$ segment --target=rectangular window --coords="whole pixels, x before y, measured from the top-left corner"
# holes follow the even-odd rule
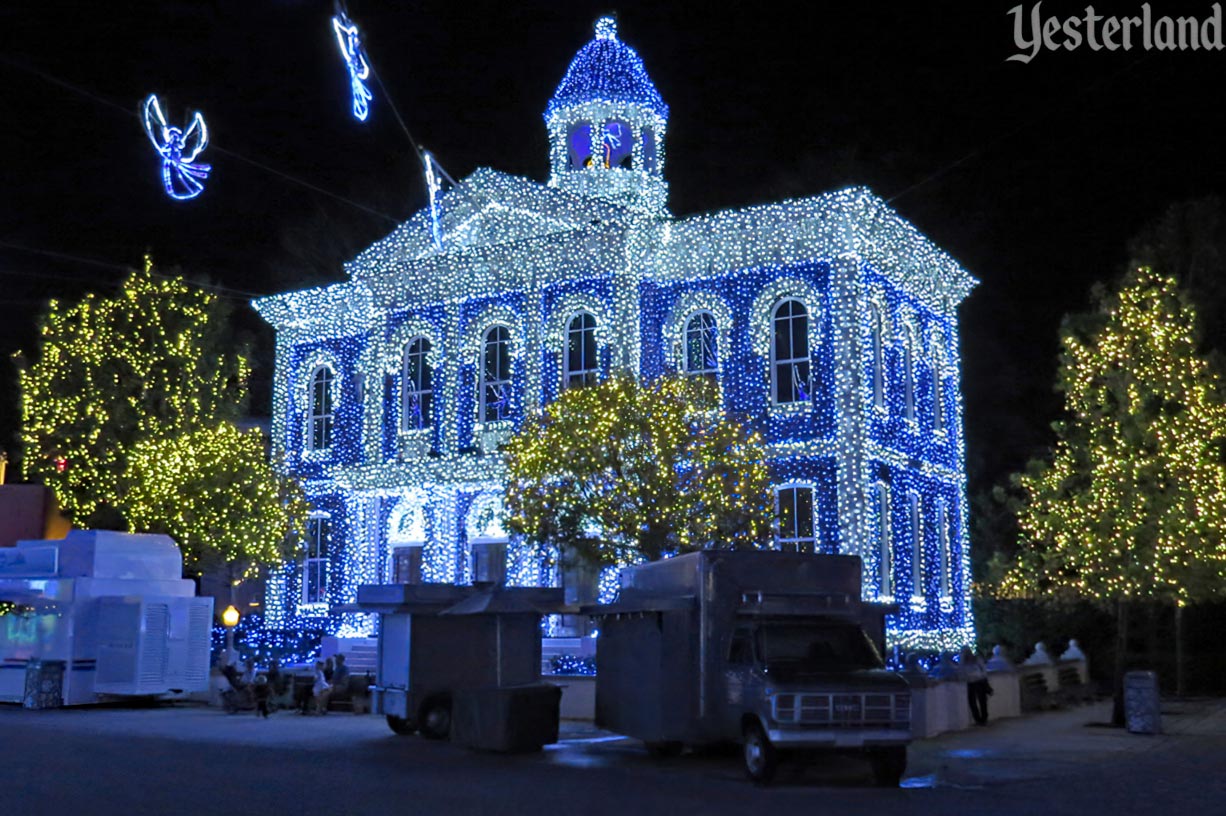
[[[429,360],[430,346],[429,341],[424,338],[417,338],[407,347],[404,358],[402,385],[402,430],[410,431],[423,429],[429,427],[432,421],[433,373]]]
[[[923,542],[922,519],[919,496],[915,494],[909,494],[910,521],[912,540],[913,596],[922,597],[925,593],[923,570]]]
[[[777,512],[779,525],[778,544],[779,549],[807,552],[817,552],[814,519],[814,496],[812,487],[789,487],[781,489],[777,492]]]
[[[877,533],[879,556],[879,595],[883,597],[892,595],[893,589],[893,582],[892,578],[893,566],[891,539],[890,494],[888,485],[880,482],[877,486],[878,510],[878,529]]]
[[[951,564],[950,541],[947,510],[944,499],[939,499],[937,509],[937,519],[939,542],[941,595],[947,597],[951,595]]]
[[[330,519],[325,516],[313,516],[308,521],[306,544],[306,550],[302,567],[302,603],[307,604],[325,603],[327,599],[330,526]]]
[[[904,348],[905,388],[905,418],[909,421],[914,421],[916,417],[915,412],[914,351],[913,352],[914,338],[908,337]]]

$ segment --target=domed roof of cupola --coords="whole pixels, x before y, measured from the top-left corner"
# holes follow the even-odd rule
[[[595,24],[595,37],[577,53],[547,106],[544,116],[547,122],[558,110],[589,102],[629,103],[646,108],[667,122],[669,110],[647,73],[641,58],[635,50],[618,38],[616,20],[610,15],[597,20]]]

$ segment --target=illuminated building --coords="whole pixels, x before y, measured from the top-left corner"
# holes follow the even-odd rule
[[[268,607],[271,625],[318,624],[328,605],[352,600],[359,584],[393,580],[396,547],[424,545],[424,576],[431,581],[466,581],[471,542],[506,538],[499,521],[503,466],[498,449],[525,415],[567,388],[622,368],[648,379],[673,370],[717,380],[726,410],[748,416],[768,442],[780,520],[775,545],[864,556],[866,596],[899,603],[892,638],[905,645],[953,647],[972,639],[957,307],[976,281],[872,192],[857,188],[773,204],[674,219],[667,209],[666,142],[669,111],[634,50],[619,39],[613,19],[601,18],[594,39],[580,50],[545,110],[552,172],[545,184],[483,168],[437,197],[435,208],[422,211],[346,265],[345,283],[260,299],[255,308],[277,329],[273,439],[317,509],[302,562],[273,578]],[[537,552],[511,541],[508,571],[512,584],[554,579]],[[368,631],[361,618],[327,620],[342,635]]]

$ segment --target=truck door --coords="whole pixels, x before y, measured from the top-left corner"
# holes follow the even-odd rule
[[[725,698],[720,714],[721,729],[725,738],[738,739],[741,734],[741,718],[746,708],[746,692],[754,686],[752,676],[754,663],[753,648],[753,629],[748,626],[739,626],[734,629],[730,642],[728,655],[724,670],[725,686]]]

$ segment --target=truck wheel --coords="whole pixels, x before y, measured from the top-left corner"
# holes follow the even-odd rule
[[[746,772],[750,779],[759,784],[767,784],[773,779],[777,766],[777,752],[762,727],[756,721],[746,725],[743,736],[743,755]]]
[[[883,787],[898,787],[906,767],[907,751],[905,745],[896,747],[877,749],[872,752],[871,757],[874,779],[877,785]]]
[[[446,739],[449,734],[451,723],[451,704],[448,698],[436,698],[424,704],[420,721],[420,731],[423,736],[429,739],[439,740]]]
[[[414,723],[410,720],[392,715],[387,715],[386,720],[389,727],[392,731],[398,735],[411,735],[415,733],[417,729]]]
[[[645,746],[649,754],[655,758],[670,758],[679,756],[682,754],[684,747],[683,743],[676,741],[661,741],[659,742],[646,742]]]

